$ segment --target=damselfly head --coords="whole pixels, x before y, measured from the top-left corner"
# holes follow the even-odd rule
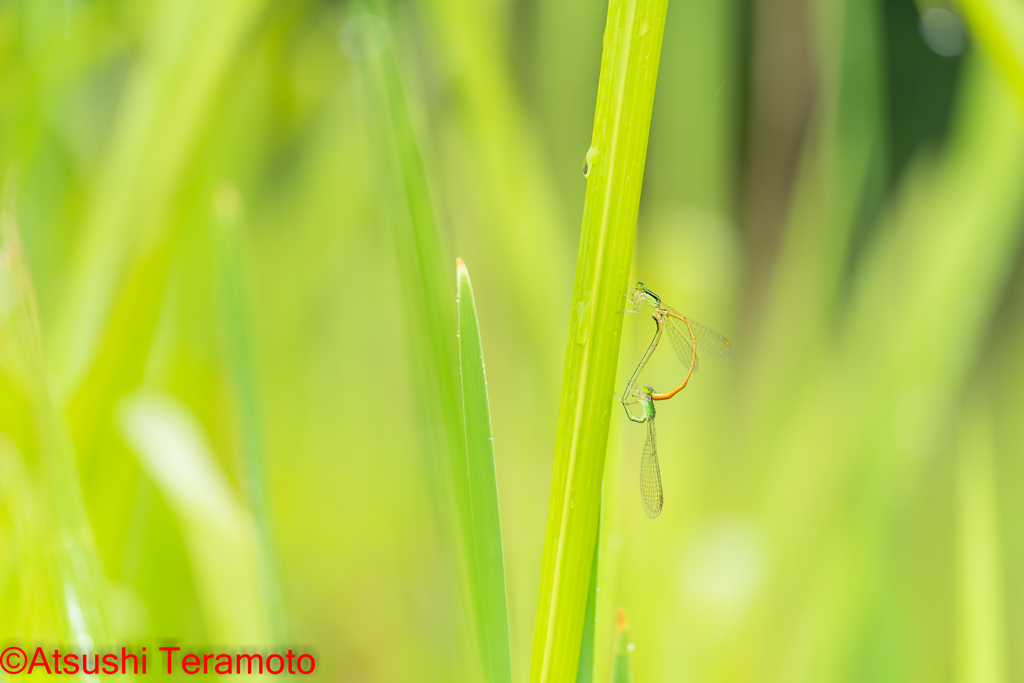
[[[648,288],[643,281],[638,281],[636,284],[636,290],[637,294],[641,294],[653,301],[660,304],[661,298]]]
[[[650,385],[645,385],[642,390],[644,394],[648,396],[652,396],[654,392],[654,388]]]

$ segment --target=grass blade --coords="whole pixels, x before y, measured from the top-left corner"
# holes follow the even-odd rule
[[[885,175],[885,105],[879,78],[882,69],[880,9],[874,1],[853,3],[820,3],[820,64],[821,92],[804,145],[777,257],[763,301],[747,304],[760,309],[758,343],[750,350],[758,355],[754,385],[759,403],[786,410],[772,398],[780,383],[793,383],[816,376],[799,372],[807,357],[815,352],[830,327],[860,224],[877,210]],[[761,415],[767,430],[785,422],[784,415],[765,410]],[[805,304],[795,311],[792,302],[799,297]],[[771,321],[787,319],[785,331]],[[764,436],[759,432],[754,442],[763,443]]]
[[[531,670],[531,681],[571,681],[576,678],[600,509],[601,487],[622,323],[621,304],[631,262],[650,122],[667,7],[667,0],[611,0],[608,10],[593,136],[588,155],[587,190],[570,321],[556,449]]]
[[[598,585],[599,581],[601,522],[599,518],[595,549],[593,557],[582,638],[576,679],[577,683],[592,683],[596,677],[595,658]]]
[[[76,460],[67,426],[56,410],[46,366],[43,341],[35,292],[21,245],[15,210],[15,173],[10,172],[5,182],[0,210],[0,406],[0,431],[12,436],[12,443],[4,445],[7,459],[19,450],[38,472],[52,524],[52,532],[32,541],[43,546],[48,568],[51,595],[60,608],[57,632],[62,639],[85,650],[107,642],[110,634],[105,595],[106,581],[83,498]]]
[[[617,618],[611,683],[632,683],[632,657],[633,645],[630,641],[629,635],[628,622],[624,611],[620,608],[617,614]]]
[[[1019,4],[1005,0],[961,0],[960,6],[972,35],[977,41],[986,55],[1005,80],[1009,88],[1020,102],[1024,102],[1024,12]]]
[[[990,412],[972,400],[962,421],[958,459],[959,518],[958,531],[958,605],[960,612],[957,620],[959,641],[957,680],[966,683],[1003,683],[1009,680],[1008,669],[1006,621],[1004,611],[1006,600],[1003,584],[994,464],[995,450]]]
[[[774,480],[770,503],[776,553],[790,555],[794,567],[806,561],[808,549],[831,543],[836,549],[806,580],[820,586],[820,593],[843,597],[841,603],[809,598],[815,624],[815,652],[788,680],[832,680],[851,663],[840,655],[870,617],[866,608],[887,568],[876,562],[848,572],[836,568],[853,566],[854,559],[880,556],[893,540],[883,521],[896,512],[900,497],[921,468],[922,457],[941,446],[942,425],[950,417],[943,396],[960,396],[971,373],[1008,272],[1008,261],[999,255],[1017,252],[1020,236],[1021,143],[1018,114],[1010,95],[982,59],[973,58],[966,66],[959,111],[947,149],[935,165],[920,164],[912,168],[856,274],[838,340],[838,367],[845,368],[842,384],[822,373],[821,388],[790,403],[791,414],[814,415],[813,401],[821,404],[820,418],[808,418],[784,427],[783,440],[764,439],[760,453]],[[856,490],[857,500],[876,501],[865,509],[851,509],[844,526],[817,524],[812,531],[800,524],[808,509],[798,499],[799,484],[792,481],[795,475],[817,481],[832,481],[829,497]],[[867,349],[881,325],[890,339],[934,339],[945,332],[942,317],[949,310],[964,311],[958,322],[957,354],[948,358],[896,343]],[[828,445],[832,457],[825,463],[802,447],[811,439]],[[928,382],[928,400],[913,408],[905,398]],[[780,600],[774,608],[777,619],[791,613],[792,603]],[[770,661],[776,654],[765,648],[760,661]],[[916,458],[893,457],[895,452],[914,453]],[[824,435],[853,435],[826,442]],[[898,433],[901,452],[892,443]],[[782,444],[765,450],[763,443]]]
[[[390,48],[391,27],[378,14],[364,13],[350,19],[343,34],[343,46],[350,57],[359,61],[381,159],[395,243],[406,302],[405,313],[414,366],[418,369],[417,390],[426,430],[431,435],[426,449],[434,456],[432,466],[442,532],[454,540],[456,571],[459,575],[463,612],[466,616],[480,601],[473,562],[476,556],[462,408],[459,402],[460,390],[455,315],[426,174],[394,54]],[[461,636],[466,634],[465,622],[455,628]]]
[[[259,406],[261,396],[255,373],[254,353],[249,315],[250,301],[245,255],[241,233],[242,203],[237,189],[232,185],[221,188],[214,198],[216,218],[213,233],[215,270],[222,336],[224,340],[224,357],[234,394],[239,425],[239,446],[243,472],[242,493],[254,519],[258,543],[255,549],[259,572],[259,593],[266,610],[271,642],[283,642],[286,637],[286,626],[279,582],[274,540],[271,528],[266,489],[266,446]]]
[[[515,92],[513,70],[504,51],[502,11],[499,5],[475,0],[432,0],[422,4],[436,30],[438,45],[458,91],[457,103],[458,129],[474,158],[476,171],[459,180],[460,192],[474,192],[483,198],[476,215],[461,201],[452,207],[453,212],[465,213],[460,222],[472,231],[480,221],[486,221],[497,248],[492,250],[503,273],[513,283],[505,294],[518,311],[526,312],[523,329],[517,330],[534,346],[549,347],[554,329],[558,331],[563,300],[554,299],[550,293],[553,284],[568,285],[564,264],[571,258],[570,234],[561,228],[561,208],[553,192],[554,178],[544,160],[543,149]],[[546,377],[557,371],[557,353],[545,352],[537,357]],[[460,219],[453,215],[453,225]]]
[[[426,177],[394,58],[389,51],[368,66],[368,79],[378,113],[383,115],[381,137],[387,147],[392,197],[397,203],[392,216],[396,233],[396,244],[408,302],[408,316],[415,347],[427,349],[425,367],[434,371],[424,373],[424,378],[440,407],[441,433],[451,460],[452,474],[460,515],[465,522],[469,521],[469,491],[465,483],[466,473],[464,434],[459,403],[454,312],[451,305],[450,287],[443,271],[442,252]]]
[[[476,581],[478,586],[477,629],[488,680],[504,683],[511,683],[511,665],[503,554],[489,405],[482,347],[472,287],[467,268],[461,259],[457,259],[457,296],[459,316],[459,342],[469,482],[475,550]]]
[[[189,158],[242,42],[264,10],[265,0],[233,0],[222,3],[162,2],[151,27],[152,37],[130,79],[115,128],[117,132],[106,155],[68,272],[65,292],[55,323],[51,361],[59,397],[69,396],[87,373],[97,351],[113,305],[133,259],[172,230],[175,193],[183,179]]]
[[[178,400],[166,394],[148,392],[134,394],[124,399],[118,408],[117,421],[121,433],[135,454],[143,470],[154,481],[178,520],[188,551],[206,628],[215,642],[270,644],[259,582],[257,536],[255,526],[247,510],[241,505],[218,464],[213,449],[196,416]]]

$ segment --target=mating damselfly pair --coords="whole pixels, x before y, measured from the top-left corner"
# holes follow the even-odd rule
[[[647,437],[641,459],[640,472],[641,498],[646,514],[653,519],[661,513],[664,499],[657,450],[655,422],[656,411],[654,402],[672,398],[686,386],[699,364],[698,351],[720,360],[729,361],[733,353],[732,346],[721,334],[685,316],[663,303],[662,299],[640,282],[625,295],[631,306],[623,312],[639,312],[645,302],[653,308],[652,317],[656,325],[654,338],[629,380],[620,400],[630,421],[647,424]],[[687,369],[681,384],[670,391],[659,394],[650,384],[639,387],[638,377],[652,357],[666,330],[677,358]],[[630,407],[639,404],[642,408],[642,415],[636,416]]]

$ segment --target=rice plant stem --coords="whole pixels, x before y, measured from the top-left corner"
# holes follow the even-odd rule
[[[543,558],[538,613],[534,636],[531,681],[574,681],[577,670],[600,507],[602,478],[622,322],[622,302],[631,260],[651,115],[668,0],[611,0],[608,10],[592,142],[587,155],[587,189],[570,320],[547,530]]]

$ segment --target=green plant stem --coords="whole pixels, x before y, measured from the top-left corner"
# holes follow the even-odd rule
[[[546,538],[544,548],[537,620],[534,634],[531,681],[574,681],[577,671],[601,501],[601,486],[622,323],[622,303],[631,261],[650,122],[668,0],[610,0],[607,19],[593,135],[589,157],[588,180],[569,329]]]

